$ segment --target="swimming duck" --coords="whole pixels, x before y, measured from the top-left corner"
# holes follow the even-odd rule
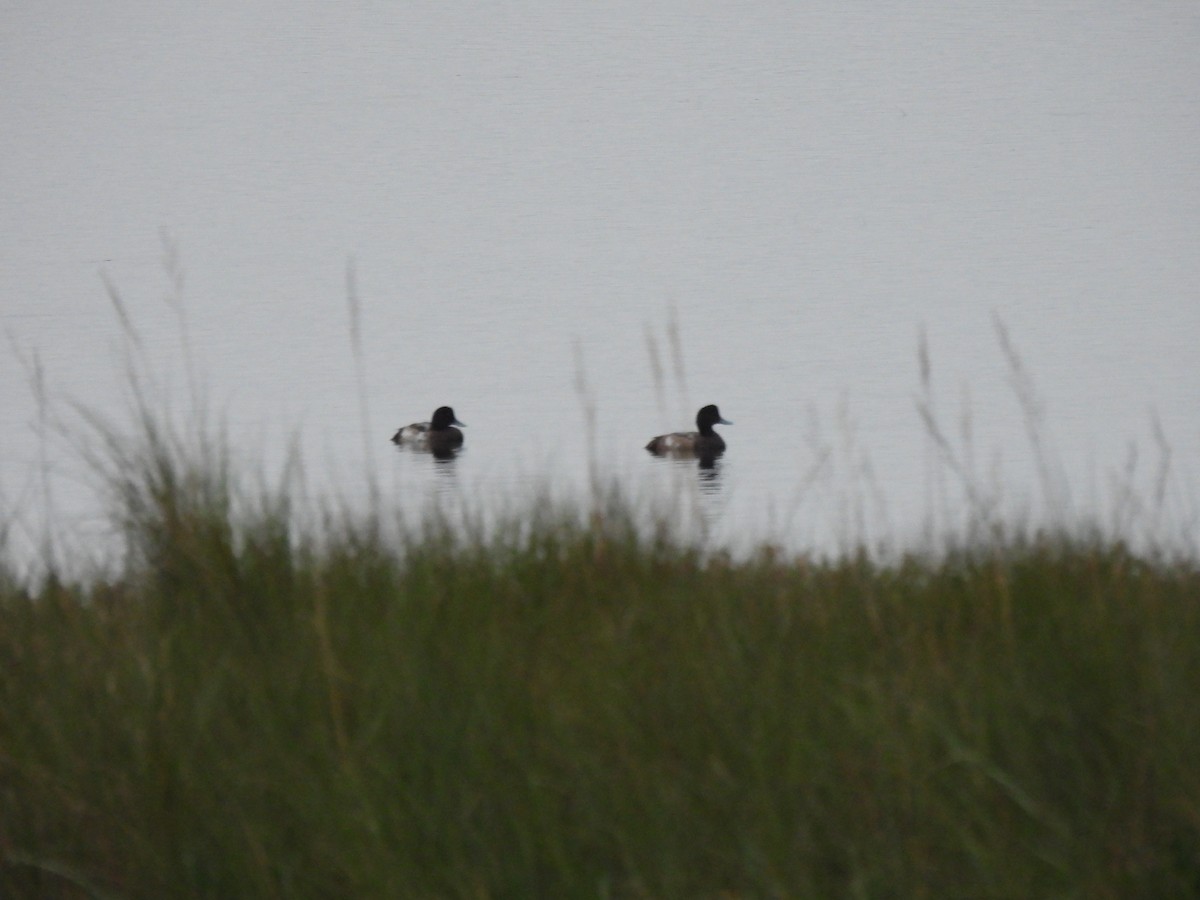
[[[463,445],[463,435],[458,427],[466,427],[464,423],[457,420],[452,407],[442,406],[437,409],[429,422],[414,423],[400,428],[391,439],[393,443],[436,451],[452,450]]]
[[[664,434],[653,438],[644,448],[655,455],[696,456],[712,456],[722,453],[726,447],[725,441],[713,428],[714,424],[730,425],[734,423],[722,418],[716,405],[706,405],[699,410],[696,417],[698,432]]]

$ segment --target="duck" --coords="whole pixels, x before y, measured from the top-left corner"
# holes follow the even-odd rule
[[[646,450],[656,455],[711,457],[722,453],[726,448],[725,440],[712,428],[714,424],[733,425],[731,421],[725,419],[721,416],[717,405],[710,404],[701,408],[696,415],[697,432],[673,433],[656,436],[645,446]]]
[[[461,447],[463,443],[463,433],[458,429],[467,426],[457,419],[452,408],[448,406],[443,406],[434,411],[430,421],[411,424],[398,429],[391,439],[394,444],[436,451],[452,450]]]

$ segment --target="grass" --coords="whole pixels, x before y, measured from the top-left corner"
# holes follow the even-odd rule
[[[0,896],[18,898],[305,897],[1190,897],[1200,893],[1200,569],[1191,558],[1149,558],[1114,540],[1016,535],[952,552],[882,562],[860,554],[816,561],[763,552],[741,561],[698,551],[639,525],[617,498],[588,515],[538,513],[483,535],[435,527],[391,537],[379,520],[333,516],[305,526],[282,490],[245,491],[219,453],[188,454],[146,418],[138,443],[109,442],[112,513],[127,551],[119,569],[72,579],[53,571],[33,585],[0,570]]]
[[[656,526],[591,471],[592,507],[580,511],[533,500],[498,527],[435,520],[398,527],[376,514],[304,514],[298,463],[279,487],[249,487],[201,416],[181,430],[155,407],[137,333],[112,289],[131,346],[129,380],[136,425],[132,440],[93,419],[101,444],[89,461],[110,489],[109,514],[125,554],[115,566],[90,572],[50,537],[42,576],[0,561],[0,898],[325,897],[449,898],[1200,897],[1200,563],[1193,552],[1130,546],[1114,533],[1056,523],[1049,534],[1012,530],[972,473],[969,434],[958,443],[940,426],[923,342],[919,410],[945,477],[962,488],[972,516],[957,546],[883,559],[865,552],[822,558],[790,557],[768,547],[741,559],[699,549]],[[1003,331],[1001,336],[1048,495],[1054,501],[1052,456],[1041,440],[1040,404]],[[671,359],[682,384],[682,353],[672,324]],[[648,335],[660,398],[664,380],[652,336]],[[354,269],[346,276],[357,345]],[[590,391],[580,373],[577,387],[588,412]],[[0,522],[0,547],[16,525]]]

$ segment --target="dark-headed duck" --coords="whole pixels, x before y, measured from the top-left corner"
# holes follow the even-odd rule
[[[437,409],[429,422],[414,423],[400,428],[391,439],[395,444],[410,446],[421,449],[438,450],[450,450],[460,447],[463,443],[463,435],[458,427],[466,427],[464,423],[457,420],[452,407],[442,406]]]
[[[726,448],[725,440],[712,428],[716,424],[730,425],[734,423],[722,418],[716,405],[706,405],[699,410],[696,417],[698,432],[676,433],[665,434],[655,437],[644,448],[655,455],[696,456],[712,456],[722,453]]]

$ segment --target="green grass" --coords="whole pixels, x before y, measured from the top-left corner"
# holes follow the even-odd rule
[[[368,518],[329,517],[320,527],[303,526],[282,492],[243,492],[217,454],[188,457],[149,426],[144,446],[112,449],[113,514],[129,549],[121,569],[80,579],[52,574],[32,586],[0,571],[0,897],[315,897],[519,898],[532,897],[1196,897],[1200,890],[1200,573],[1191,559],[1145,559],[1113,541],[1016,536],[993,545],[884,563],[864,556],[815,561],[763,553],[743,561],[702,553],[639,527],[616,500],[592,516],[541,514],[474,538],[436,527],[395,538]]]

